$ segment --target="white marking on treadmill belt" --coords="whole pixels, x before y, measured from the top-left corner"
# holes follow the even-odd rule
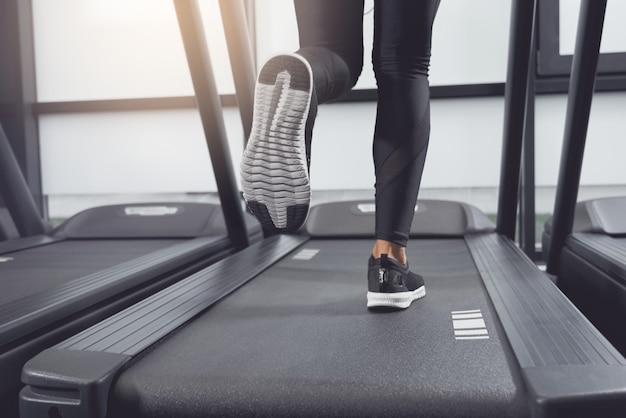
[[[3,263],[12,261],[15,259],[12,257],[0,257],[0,263]]]
[[[321,250],[317,249],[312,249],[308,248],[310,249],[303,249],[293,256],[292,259],[295,260],[307,261],[312,259]]]
[[[489,339],[489,337],[485,322],[481,311],[479,309],[475,310],[453,311],[451,313],[456,340],[468,340]]]

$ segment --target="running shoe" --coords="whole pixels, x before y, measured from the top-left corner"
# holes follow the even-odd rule
[[[276,55],[267,61],[260,71],[255,90],[253,124],[250,137],[243,155],[240,168],[243,195],[250,211],[260,222],[266,230],[276,233],[289,233],[299,230],[307,219],[311,197],[308,162],[305,140],[305,126],[311,103],[313,80],[311,66],[301,55]]]
[[[371,256],[368,263],[368,283],[367,304],[367,308],[380,307],[404,309],[409,307],[413,301],[424,297],[426,293],[423,278],[409,270],[408,264],[402,264],[395,260],[388,257],[387,254],[382,254],[378,260]]]

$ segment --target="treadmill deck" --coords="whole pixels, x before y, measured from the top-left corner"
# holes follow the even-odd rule
[[[385,312],[369,311],[365,304],[367,260],[371,245],[370,240],[312,240],[152,349],[141,355],[119,377],[112,395],[111,415],[176,416],[239,415],[354,415],[505,416],[529,416],[524,385],[518,373],[508,344],[500,338],[501,333],[480,277],[463,239],[412,240],[409,249],[411,268],[425,277],[427,296],[403,311]]]

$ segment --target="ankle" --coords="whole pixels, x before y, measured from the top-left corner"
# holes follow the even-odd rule
[[[389,241],[381,240],[376,240],[372,252],[372,256],[376,259],[380,258],[382,254],[387,254],[389,258],[394,259],[402,264],[407,264],[406,252],[406,248],[402,246]]]

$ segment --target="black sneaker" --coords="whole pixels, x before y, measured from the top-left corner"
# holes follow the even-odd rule
[[[279,55],[272,58],[262,67],[258,77],[255,93],[252,131],[241,162],[241,179],[244,198],[250,211],[267,230],[277,233],[286,233],[298,231],[307,219],[311,196],[307,154],[305,140],[305,126],[311,103],[313,79],[311,67],[302,56],[294,55]]]
[[[367,307],[387,307],[404,309],[409,307],[413,301],[424,297],[426,293],[423,278],[416,274],[409,271],[408,263],[404,265],[395,260],[388,257],[387,254],[382,254],[380,259],[375,259],[371,255],[368,265],[368,282]]]

